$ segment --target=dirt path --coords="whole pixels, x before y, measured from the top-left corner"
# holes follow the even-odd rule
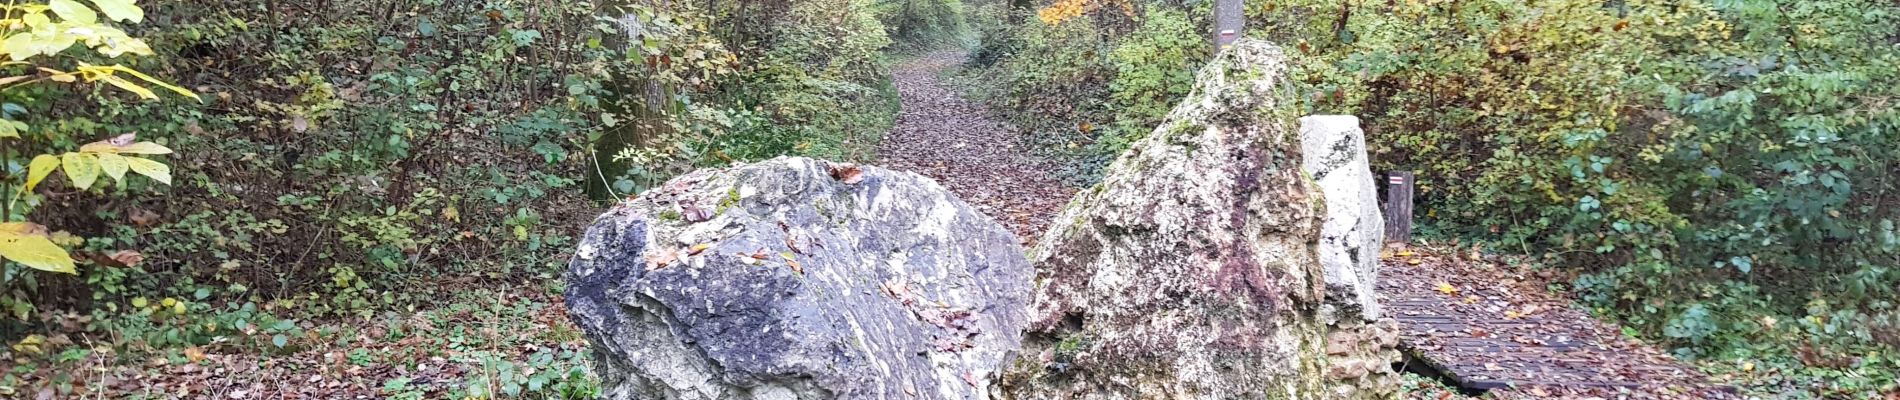
[[[1052,169],[1022,148],[1015,128],[994,119],[980,103],[962,98],[958,91],[940,81],[939,76],[946,68],[960,64],[965,54],[961,51],[941,51],[900,63],[892,73],[900,95],[902,107],[895,126],[879,146],[880,165],[894,169],[912,171],[935,179],[981,211],[1003,223],[1027,245],[1031,245],[1074,192],[1047,173]]]

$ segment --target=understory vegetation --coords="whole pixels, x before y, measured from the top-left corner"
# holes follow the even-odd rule
[[[886,52],[958,43],[965,37],[962,5],[954,0],[833,0],[744,2],[343,0],[323,2],[40,0],[5,5],[5,78],[0,78],[0,184],[6,197],[0,332],[9,345],[0,397],[127,397],[104,393],[135,377],[150,397],[217,395],[250,388],[249,381],[223,388],[185,382],[217,365],[338,366],[318,369],[370,381],[308,387],[317,398],[364,395],[391,398],[592,398],[583,345],[558,308],[560,273],[577,233],[600,207],[691,168],[790,154],[865,161],[896,110]]]
[[[1894,222],[1900,215],[1900,115],[1892,107],[1900,90],[1900,7],[1890,2],[1843,0],[1787,2],[1737,0],[1469,2],[1422,0],[1359,2],[1247,1],[1247,35],[1274,40],[1292,53],[1303,106],[1310,113],[1351,114],[1363,118],[1375,169],[1418,172],[1421,228],[1430,237],[1491,251],[1541,255],[1543,265],[1575,276],[1563,287],[1596,312],[1619,320],[1630,334],[1662,342],[1682,357],[1759,395],[1864,399],[1895,393],[1900,362],[1900,241]],[[960,78],[1011,117],[1041,149],[1068,161],[1063,176],[1086,185],[1115,154],[1146,133],[1191,86],[1193,71],[1210,56],[1211,1],[1061,0],[1046,3],[994,2],[970,5],[979,42]]]

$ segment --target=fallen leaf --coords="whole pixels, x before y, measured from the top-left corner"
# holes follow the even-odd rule
[[[697,255],[710,248],[713,247],[713,243],[702,243],[695,245],[691,246],[688,251],[688,255],[691,256]]]
[[[830,173],[832,177],[846,184],[855,184],[860,182],[864,179],[861,168],[854,164],[843,163],[845,164],[833,164],[830,169]]]
[[[646,270],[651,271],[663,268],[676,261],[679,257],[678,250],[668,249],[649,254],[646,258],[647,265]]]
[[[1442,293],[1449,295],[1458,293],[1459,289],[1456,288],[1449,284],[1444,282],[1441,282],[1437,284],[1436,290]]]
[[[796,273],[803,274],[803,270],[799,263],[795,260],[788,260],[787,262],[789,267]]]
[[[131,250],[121,250],[107,256],[120,267],[134,267],[141,263],[144,257],[141,253]]]

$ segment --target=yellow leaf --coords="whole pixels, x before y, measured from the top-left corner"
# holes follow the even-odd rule
[[[140,142],[121,145],[113,143],[113,139],[107,139],[86,144],[79,149],[81,152],[96,153],[137,154],[170,154],[174,151],[162,145],[151,142]]]
[[[132,171],[146,176],[159,182],[167,185],[171,185],[171,177],[169,167],[162,163],[143,158],[127,157],[128,165]]]
[[[63,169],[74,187],[82,190],[90,188],[100,173],[100,167],[97,159],[94,155],[74,152],[70,152],[63,155]]]
[[[118,148],[118,153],[127,154],[149,154],[153,155],[172,154],[173,150],[161,145],[151,142],[138,142]]]
[[[149,89],[143,87],[136,84],[113,75],[101,75],[94,80],[102,81],[124,90],[134,93],[143,99],[157,99],[156,94]]]
[[[77,77],[70,73],[59,72],[48,76],[49,79],[61,83],[71,83],[76,81]],[[44,70],[51,70],[49,69],[41,68]]]
[[[100,76],[99,80],[114,79],[148,93],[152,92],[129,81],[118,78],[112,74],[116,72],[124,72],[150,84],[156,85],[179,94],[193,99],[202,101],[202,99],[194,93],[181,87],[168,83],[136,70],[122,65],[98,66],[88,64],[81,62],[79,69]],[[108,81],[116,86],[121,84]],[[154,94],[149,98],[156,98]]]
[[[45,343],[45,337],[36,334],[27,336],[27,337],[9,347],[18,353],[36,355],[43,354],[44,350],[42,347]]]
[[[0,223],[0,256],[30,268],[59,273],[76,274],[76,268],[73,260],[64,249],[53,243],[47,235],[45,227],[29,222]]]
[[[59,158],[52,155],[43,154],[35,157],[30,163],[28,179],[25,184],[25,190],[30,191],[53,172],[60,166]]]
[[[49,9],[65,21],[86,24],[93,24],[97,22],[97,15],[89,8],[73,0],[50,0],[47,5]]]
[[[19,137],[22,132],[26,130],[29,126],[24,123],[12,120],[4,119],[0,119],[0,137]]]
[[[1448,295],[1457,293],[1459,290],[1451,285],[1444,282],[1439,282],[1437,286],[1436,290]]]
[[[1744,362],[1741,368],[1743,372],[1749,372],[1753,370],[1756,365],[1752,362]]]
[[[134,4],[136,0],[91,0],[109,20],[124,21],[134,23],[139,23],[143,21],[144,11]]]
[[[116,182],[123,181],[124,176],[129,168],[129,163],[126,157],[110,153],[100,153],[96,155],[101,169]]]

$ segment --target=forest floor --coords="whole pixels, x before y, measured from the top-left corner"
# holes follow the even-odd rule
[[[547,282],[481,282],[417,287],[420,298],[430,299],[413,305],[408,312],[386,311],[374,315],[339,317],[314,316],[296,321],[268,322],[269,307],[247,311],[229,310],[205,316],[156,313],[112,321],[92,321],[88,317],[67,316],[74,334],[54,333],[44,340],[41,350],[24,351],[16,346],[12,359],[0,361],[7,374],[0,381],[0,399],[400,399],[483,398],[592,399],[597,387],[588,370],[586,343],[568,320],[557,294]],[[206,344],[148,345],[156,337],[188,338],[208,320],[234,319],[249,320],[243,334],[222,336]],[[78,332],[97,322],[113,326],[106,336]]]
[[[982,212],[998,220],[1030,246],[1075,191],[1050,175],[1051,163],[1033,156],[1022,144],[1019,131],[995,119],[982,104],[965,99],[958,90],[942,81],[941,74],[962,63],[965,53],[960,50],[935,52],[902,62],[894,68],[893,77],[903,106],[894,127],[879,146],[880,165],[890,169],[911,171],[934,179]]]

